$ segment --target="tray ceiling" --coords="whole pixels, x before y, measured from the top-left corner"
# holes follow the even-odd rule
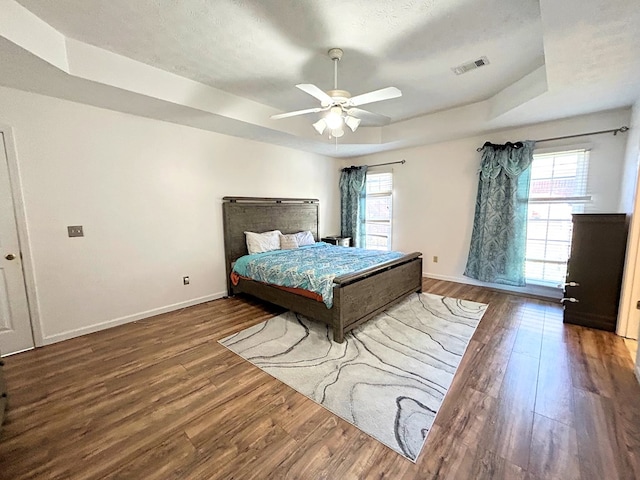
[[[427,134],[408,137],[401,132],[418,132],[420,123],[431,124],[437,118],[477,115],[476,124],[461,135],[631,105],[640,95],[640,72],[634,54],[640,47],[640,37],[633,25],[640,21],[634,0],[614,0],[605,6],[595,0],[538,1],[478,0],[381,1],[377,0],[268,2],[256,0],[176,1],[163,0],[91,2],[84,0],[58,0],[50,3],[37,0],[4,0],[7,21],[0,20],[0,84],[72,99],[76,90],[84,92],[81,101],[116,109],[128,95],[143,96],[133,113],[336,156],[348,156],[441,140]],[[339,86],[354,95],[392,85],[402,89],[403,97],[371,105],[369,110],[391,117],[392,126],[363,128],[363,133],[342,137],[340,152],[312,130],[313,115],[278,122],[267,119],[270,114],[316,106],[314,99],[293,88],[296,83],[313,83],[326,90],[333,86],[332,64],[325,51],[336,46],[346,51],[339,67]],[[491,64],[457,77],[450,68],[486,55]],[[33,32],[29,39],[16,30],[19,24]],[[47,39],[63,39],[59,52],[52,53],[55,42]],[[156,102],[169,103],[165,119]],[[193,94],[174,99],[182,88]],[[104,99],[91,101],[92,89]]]

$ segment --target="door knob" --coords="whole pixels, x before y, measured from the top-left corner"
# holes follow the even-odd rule
[[[14,260],[16,258],[14,254],[7,254],[5,257],[5,259],[10,260]]]

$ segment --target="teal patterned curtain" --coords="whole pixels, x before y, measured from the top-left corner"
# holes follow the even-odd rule
[[[530,166],[532,161],[535,142],[527,141],[501,145],[487,144],[483,147],[474,221],[469,255],[464,275],[482,281],[517,286],[525,286],[526,224],[529,192]]]
[[[363,248],[365,245],[365,228],[364,228],[366,201],[366,178],[367,166],[353,167],[342,170],[339,184],[341,195],[341,237],[351,237],[353,246]]]

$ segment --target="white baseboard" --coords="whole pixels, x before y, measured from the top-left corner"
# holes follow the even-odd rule
[[[135,321],[199,304],[218,299],[227,295],[226,291],[193,299],[186,301],[149,310],[91,325],[45,337],[43,339],[45,345],[56,343],[65,340],[92,333]]]
[[[423,276],[426,277],[438,280],[443,280],[477,286],[481,286],[504,291],[539,296],[555,300],[562,298],[562,292],[559,288],[555,288],[536,285],[529,285],[525,287],[514,287],[506,285],[494,284],[479,281],[463,276],[450,276],[423,272]]]

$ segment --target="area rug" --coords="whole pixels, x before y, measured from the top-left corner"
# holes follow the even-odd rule
[[[487,307],[485,304],[423,293],[416,293],[346,335],[343,344],[332,342],[332,330],[320,322],[311,321],[300,315],[288,312],[221,340],[221,344],[263,370],[326,408],[410,460],[415,462],[468,344]]]

